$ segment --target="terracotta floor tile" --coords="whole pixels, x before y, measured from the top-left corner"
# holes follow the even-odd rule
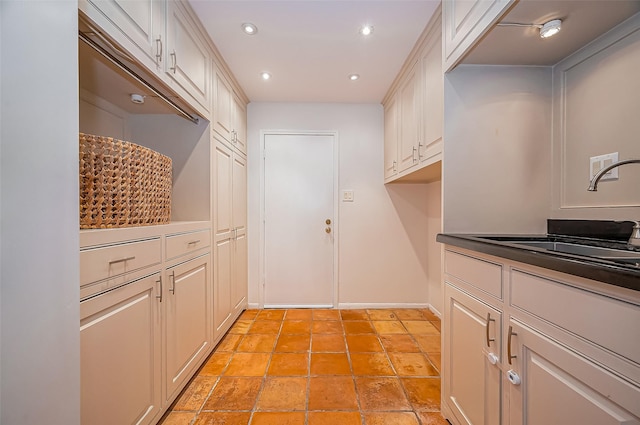
[[[257,403],[257,410],[277,410],[281,411],[306,410],[307,377],[268,377],[265,381]]]
[[[311,353],[310,372],[311,375],[351,375],[351,369],[349,364],[349,360],[346,353]]]
[[[395,376],[394,372],[385,354],[381,353],[352,353],[350,356],[352,364],[352,368],[354,375],[365,376]]]
[[[413,352],[416,353],[421,351],[419,346],[410,335],[406,334],[397,334],[395,335],[381,335],[380,340],[384,348],[388,352],[405,352],[409,353]]]
[[[387,378],[383,377],[370,378],[368,377],[355,377],[356,388],[360,402],[362,411],[388,411],[411,410],[411,406],[404,393],[403,388],[398,378],[394,377]]]
[[[442,369],[441,366],[441,354],[439,353],[427,353],[427,355],[429,359],[434,366],[438,371],[439,375]]]
[[[310,343],[311,339],[310,335],[290,334],[281,334],[278,339],[275,349],[276,352],[302,352],[310,350]]]
[[[174,405],[173,410],[180,411],[198,411],[206,400],[217,381],[218,377],[196,376],[181,395],[176,404]]]
[[[340,312],[342,320],[369,320],[369,316],[366,310],[362,309],[363,310],[356,310],[353,309],[349,310],[341,310]]]
[[[371,321],[376,331],[380,334],[406,334],[407,331],[400,321]]]
[[[336,320],[340,320],[340,310],[330,309],[314,309],[312,315],[313,320],[330,320],[334,321]]]
[[[414,337],[423,352],[440,352],[441,348],[441,335],[414,335]]]
[[[445,419],[440,412],[416,412],[422,424],[423,425],[450,425]]]
[[[311,352],[346,352],[346,347],[343,334],[317,334],[312,336],[311,343]]]
[[[240,342],[245,335],[239,334],[232,334],[228,333],[219,343],[214,350],[217,352],[230,352],[235,351]]]
[[[305,412],[255,412],[250,425],[305,425]]]
[[[258,314],[261,310],[253,309],[248,309],[250,310],[246,310],[240,315],[239,319],[242,320],[250,320],[255,319]]]
[[[367,425],[419,425],[416,415],[412,412],[381,412],[379,413],[364,413],[365,423]]]
[[[226,376],[264,376],[271,354],[269,353],[235,353],[232,357],[230,362],[224,374]]]
[[[282,333],[291,334],[306,334],[310,333],[311,327],[311,321],[293,320],[284,320],[281,330]]]
[[[372,334],[376,332],[372,325],[370,321],[343,321],[344,331],[347,334]]]
[[[431,321],[431,324],[437,329],[441,332],[441,323],[438,319],[438,321]]]
[[[247,334],[243,339],[238,346],[237,349],[238,352],[269,352],[273,351],[277,339],[276,335],[260,334]]]
[[[229,362],[231,357],[232,353],[228,352],[213,352],[200,371],[198,376],[216,376],[221,375],[224,370]]]
[[[336,320],[322,320],[316,321],[315,319],[312,323],[312,333],[317,334],[342,334],[343,330],[342,323]]]
[[[362,424],[360,412],[356,411],[350,412],[309,412],[308,421],[308,425],[360,425]]]
[[[267,373],[267,375],[274,376],[304,376],[308,375],[309,365],[309,354],[305,353],[273,353]]]
[[[251,414],[250,412],[202,412],[198,417],[194,425],[248,425],[250,420]]]
[[[401,320],[427,320],[420,309],[399,309],[394,311],[396,317]]]
[[[421,410],[435,412],[440,410],[441,396],[440,386],[442,381],[438,378],[401,378],[402,386],[403,384],[409,400],[415,410]]]
[[[212,391],[210,396],[202,408],[206,411],[211,410],[250,410],[254,408],[262,382],[262,377],[222,377]]]
[[[394,311],[389,309],[368,309],[367,312],[371,320],[398,320],[398,319]]]
[[[312,319],[312,315],[313,309],[288,309],[285,315],[284,320],[305,320],[309,321]]]
[[[389,356],[398,376],[438,376],[439,372],[434,367],[425,355],[421,353],[389,353]]]
[[[280,321],[285,317],[286,310],[282,309],[266,309],[264,310],[260,310],[256,317],[256,320]]]
[[[411,333],[417,335],[440,335],[440,331],[429,322],[427,321],[403,321],[405,328]]]
[[[352,377],[343,377],[334,376],[330,377],[310,377],[308,410],[354,410],[358,409],[355,390],[354,382]]]
[[[350,352],[382,352],[383,350],[382,346],[377,336],[372,334],[354,334],[352,335],[346,335],[347,345]]]
[[[440,319],[432,312],[428,309],[420,309],[420,310],[425,318],[426,320],[433,321],[439,321]]]
[[[177,412],[173,411],[168,415],[165,418],[161,423],[163,425],[189,425],[196,415],[196,412]]]
[[[229,329],[229,334],[246,334],[248,330],[254,322],[253,320],[237,320],[232,326],[230,330]]]
[[[282,324],[282,321],[259,321],[257,319],[249,329],[247,333],[250,334],[265,334],[274,335],[278,333]]]

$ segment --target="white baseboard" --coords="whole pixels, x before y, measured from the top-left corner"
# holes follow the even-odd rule
[[[428,303],[340,303],[338,306],[339,309],[394,309],[405,308],[417,308],[422,309],[431,307]]]

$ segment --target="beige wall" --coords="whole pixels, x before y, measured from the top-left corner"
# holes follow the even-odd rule
[[[588,192],[589,178],[589,157],[608,153],[619,152],[619,159],[640,159],[640,77],[640,14],[621,25],[591,45],[556,65],[554,71],[554,136],[554,179],[558,184],[554,185],[553,216],[558,217],[613,219],[640,219],[640,164],[625,165],[619,169],[619,181],[601,181],[596,192]]]

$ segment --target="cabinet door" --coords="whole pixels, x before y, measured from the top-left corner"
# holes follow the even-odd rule
[[[444,31],[444,49],[445,71],[451,70],[473,46],[516,0],[444,0],[442,11]]]
[[[80,0],[78,3],[79,9],[83,12],[113,39],[124,48],[130,51],[133,56],[152,70],[156,70],[163,61],[163,47],[165,30],[166,0]]]
[[[214,104],[213,108],[214,122],[213,128],[215,132],[219,134],[222,138],[228,142],[232,142],[232,133],[233,129],[232,116],[233,112],[231,107],[232,91],[231,87],[222,73],[216,68],[214,75]]]
[[[247,278],[247,208],[247,180],[246,160],[240,156],[234,154],[233,161],[232,180],[233,206],[232,217],[234,232],[232,259],[232,305],[235,311],[244,309],[246,302],[248,281]]]
[[[195,24],[179,2],[171,1],[168,8],[169,13],[167,19],[167,57],[165,69],[169,76],[194,100],[207,112],[210,108],[210,102],[211,56],[205,43],[195,29]]]
[[[159,312],[160,272],[80,303],[81,318],[80,325],[81,359],[81,423],[94,425],[133,424],[150,424],[161,409],[161,328]]]
[[[385,106],[384,113],[384,178],[387,179],[396,175],[398,171],[398,165],[397,161],[398,157],[398,135],[399,131],[398,124],[398,109],[396,100],[397,96],[393,96]]]
[[[234,124],[233,127],[234,134],[233,135],[233,141],[235,146],[238,150],[244,154],[246,154],[246,147],[247,149],[246,140],[246,107],[242,101],[238,97],[234,95],[233,98],[233,112],[234,110],[233,119]]]
[[[511,347],[507,347],[513,357],[510,365],[505,364],[521,381],[509,383],[510,409],[510,425],[528,424],[530,425],[557,424],[606,425],[619,424],[640,424],[640,388],[577,352],[564,346],[516,320],[510,320]]]
[[[441,159],[442,147],[444,96],[444,84],[442,66],[442,56],[441,31],[436,31],[432,35],[423,52],[421,59],[422,79],[423,83],[422,94],[422,99],[423,111],[421,115],[422,124],[420,141],[418,154],[421,162],[434,162]]]
[[[400,89],[400,110],[399,114],[400,128],[399,157],[399,172],[405,171],[415,165],[418,161],[418,152],[420,120],[419,119],[420,83],[419,77],[416,71],[416,65],[414,64]]]
[[[210,254],[206,254],[166,270],[167,277],[163,295],[165,332],[166,359],[165,392],[166,400],[171,399],[174,395],[191,376],[193,372],[207,353],[211,343],[211,303],[212,297],[210,281],[211,275]]]
[[[502,423],[501,412],[502,381],[500,366],[501,340],[501,312],[447,283],[445,287],[445,310],[443,326],[443,403],[447,405],[445,411],[452,412],[459,424],[488,425],[498,425]]]

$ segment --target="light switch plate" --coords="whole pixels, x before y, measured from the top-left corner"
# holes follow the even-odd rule
[[[596,156],[590,158],[590,180],[602,169],[618,161],[619,155],[618,151],[613,153]],[[600,181],[614,180],[618,180],[618,168],[614,168],[608,172],[602,177]]]
[[[345,202],[353,202],[354,200],[354,191],[352,190],[343,190],[342,193],[342,201]]]

